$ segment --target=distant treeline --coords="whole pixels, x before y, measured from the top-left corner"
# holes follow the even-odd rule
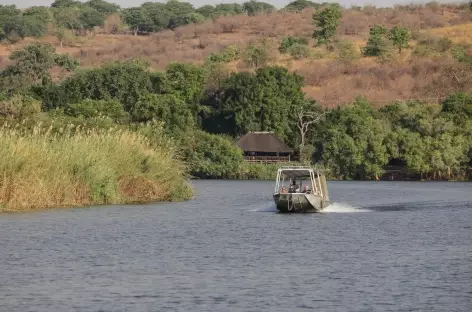
[[[64,55],[57,55],[52,46],[34,44],[15,54],[15,62],[1,73],[1,87],[4,92],[0,99],[0,116],[6,121],[27,127],[40,121],[56,131],[71,123],[87,128],[107,128],[114,127],[132,129],[144,124],[162,123],[164,137],[171,137],[193,176],[203,178],[255,178],[268,175],[263,166],[249,166],[244,163],[242,152],[231,143],[234,139],[250,131],[274,131],[300,154],[302,162],[310,162],[326,169],[329,177],[339,179],[376,179],[384,174],[389,163],[402,166],[408,175],[426,179],[465,179],[467,168],[472,165],[472,94],[462,93],[451,94],[440,104],[421,103],[416,101],[398,102],[376,109],[367,99],[360,97],[350,105],[331,109],[322,108],[317,102],[306,98],[302,90],[304,78],[279,66],[264,66],[252,73],[246,72],[222,74],[214,63],[209,61],[203,66],[180,63],[172,63],[165,72],[151,72],[146,63],[139,60],[110,63],[99,68],[89,69],[78,68],[75,60]],[[52,82],[49,71],[53,66],[76,72],[59,82]],[[161,140],[151,129],[143,133],[152,141]]]
[[[91,0],[84,2],[69,0],[56,0],[49,6],[35,6],[22,10],[13,5],[0,5],[0,40],[15,42],[26,37],[40,37],[52,31],[61,40],[68,36],[68,30],[74,35],[87,34],[98,28],[102,28],[109,33],[122,33],[127,29],[135,34],[151,33],[188,24],[196,24],[208,19],[215,19],[221,16],[231,16],[243,14],[252,16],[260,14],[270,13],[278,11],[271,3],[251,0],[242,4],[236,3],[224,3],[216,5],[206,5],[196,8],[191,3],[174,0],[170,0],[165,3],[151,2],[146,2],[137,7],[123,8],[116,4],[102,0]],[[325,2],[319,3],[306,0],[295,0],[280,10],[296,12],[309,8],[317,9],[326,7],[331,3]],[[438,6],[437,2],[426,3],[426,6],[434,7]],[[404,6],[406,11],[415,9],[415,5]],[[461,9],[469,4],[465,3],[456,6]],[[353,6],[353,10],[361,10],[364,8]],[[372,8],[366,5],[367,9]],[[403,6],[396,6],[401,9]]]
[[[66,30],[70,30],[75,34],[79,34],[94,30],[95,27],[103,27],[106,23],[109,33],[116,33],[121,31],[122,20],[135,34],[142,32],[154,32],[166,29],[172,29],[182,25],[201,22],[207,19],[213,19],[219,16],[229,16],[242,14],[253,15],[278,11],[275,7],[268,3],[251,0],[242,4],[234,3],[211,5],[205,5],[196,9],[191,3],[172,0],[165,3],[151,2],[145,2],[140,7],[122,8],[116,4],[102,0],[91,0],[84,2],[69,0],[55,0],[50,7],[42,6],[35,6],[22,10],[13,5],[0,5],[0,40],[6,40],[14,42],[26,37],[40,37],[47,33],[50,25],[54,26],[59,37]],[[309,7],[318,7],[324,5],[305,0],[297,0],[286,6],[285,10],[302,10]]]

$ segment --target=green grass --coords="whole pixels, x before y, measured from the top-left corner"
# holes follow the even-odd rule
[[[38,125],[32,129],[4,126],[0,128],[0,211],[23,211],[49,208],[156,201],[175,201],[188,199],[193,196],[193,190],[187,181],[186,168],[168,141],[151,142],[144,135],[126,130],[85,130],[72,126],[52,132],[52,127],[45,129]]]

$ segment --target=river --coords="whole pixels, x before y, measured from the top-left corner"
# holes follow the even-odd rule
[[[472,183],[412,182],[328,182],[332,204],[323,214],[285,215],[276,213],[272,200],[273,183],[258,181],[195,181],[196,199],[182,203],[112,206],[53,210],[44,212],[0,214],[0,311],[219,311],[472,311]]]

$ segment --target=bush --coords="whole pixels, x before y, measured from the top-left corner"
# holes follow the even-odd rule
[[[440,37],[427,33],[423,33],[419,35],[417,39],[418,43],[415,49],[414,54],[420,56],[432,56],[439,55],[451,49],[452,45],[452,41],[446,37]]]
[[[0,116],[6,117],[17,118],[24,118],[33,116],[41,112],[41,103],[33,98],[29,96],[23,95],[15,95],[10,98],[5,98],[0,101]]]
[[[290,47],[289,50],[288,50],[291,56],[296,59],[302,59],[307,58],[310,54],[310,48],[306,45],[299,44],[295,44]]]
[[[219,53],[213,53],[207,58],[207,62],[214,63],[228,63],[239,59],[240,55],[240,48],[237,46],[233,45],[229,45],[223,52]]]
[[[197,131],[193,143],[186,151],[186,158],[190,166],[191,172],[192,175],[199,178],[214,178],[218,179],[225,178],[233,178],[238,174],[240,167],[243,163],[244,159],[242,151],[239,148],[232,144],[232,141],[222,136],[210,134],[202,131]]]
[[[387,28],[382,25],[375,25],[370,28],[370,35],[366,46],[363,50],[364,56],[379,56],[384,54],[388,52],[390,43],[386,36],[388,32]]]
[[[360,58],[360,52],[357,47],[356,47],[349,41],[341,41],[336,44],[337,54],[336,59],[337,57],[337,60],[344,64],[349,64],[353,61]]]
[[[125,112],[123,105],[119,101],[115,100],[93,100],[87,99],[79,103],[73,104],[66,108],[66,113],[71,116],[78,117],[83,117],[87,118],[96,117],[102,116],[111,118],[114,121],[120,123],[125,123],[129,121],[129,116],[127,112]]]
[[[153,148],[148,139],[141,135],[127,131],[110,130],[85,132],[75,128],[63,129],[63,134],[53,134],[39,126],[30,131],[22,131],[3,126],[0,130],[0,174],[4,178],[0,187],[0,209],[9,211],[14,210],[22,211],[36,209],[104,204],[113,204],[150,201],[165,201],[189,199],[192,195],[192,190],[188,184],[183,163],[176,157],[175,149],[168,146]]]
[[[308,40],[307,38],[299,37],[295,37],[290,36],[283,38],[282,42],[279,48],[279,51],[282,53],[287,53],[292,46],[297,45],[308,45]]]
[[[459,45],[458,46],[454,46],[451,51],[454,58],[455,59],[459,62],[472,64],[472,55],[469,55],[467,49],[467,47]]]
[[[268,47],[264,44],[258,44],[250,43],[247,48],[244,54],[243,59],[244,62],[246,66],[250,67],[254,67],[258,68],[262,66],[266,65],[269,60],[270,57]]]

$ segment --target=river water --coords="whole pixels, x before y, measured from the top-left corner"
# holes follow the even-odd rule
[[[373,182],[328,182],[333,205],[321,214],[285,215],[276,213],[271,197],[273,183],[258,181],[196,181],[197,199],[183,203],[96,207],[0,215],[0,311],[267,311],[472,311],[472,183]]]

